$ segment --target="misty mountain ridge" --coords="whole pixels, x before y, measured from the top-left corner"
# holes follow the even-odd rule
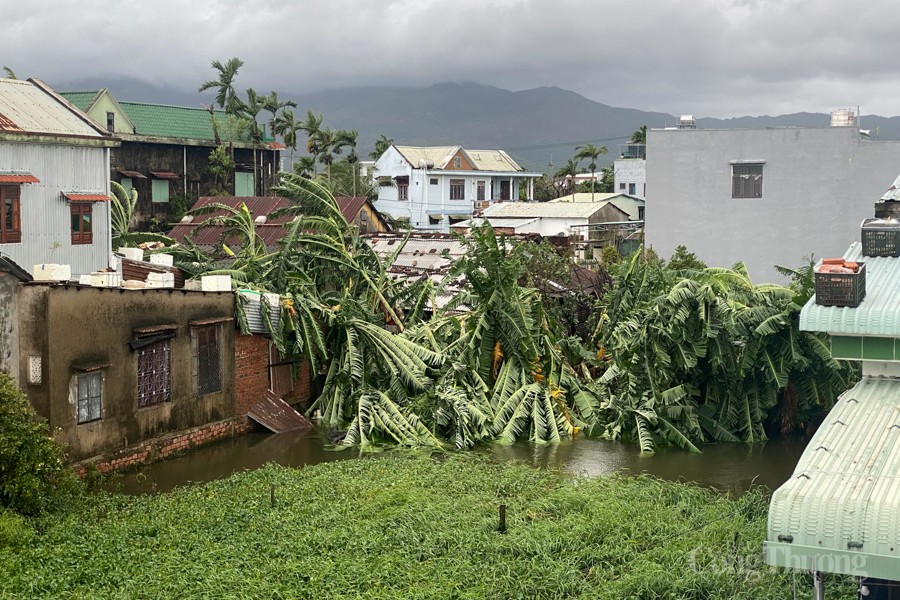
[[[645,125],[649,128],[671,127],[677,123],[677,115],[611,106],[591,100],[575,92],[552,86],[515,91],[469,82],[439,83],[426,87],[369,86],[302,93],[279,88],[279,97],[296,101],[295,117],[304,118],[308,110],[323,114],[327,125],[335,129],[355,129],[359,131],[358,153],[366,158],[381,134],[403,145],[457,145],[483,149],[502,148],[528,170],[549,172],[557,169],[574,155],[576,146],[590,143],[607,146],[609,153],[601,159],[601,164],[609,164],[634,131]],[[198,107],[213,102],[213,95],[160,86],[129,78],[92,78],[61,83],[48,81],[58,91],[89,91],[107,87],[118,100]],[[697,117],[697,127],[704,128],[824,127],[830,124],[829,114],[801,112],[777,116],[744,116],[724,119]],[[880,140],[900,140],[900,118],[866,115],[862,117],[863,127],[877,132]],[[302,140],[295,155],[303,154]]]

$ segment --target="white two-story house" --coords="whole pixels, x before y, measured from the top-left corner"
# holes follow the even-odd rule
[[[375,162],[375,173],[381,182],[377,206],[379,211],[402,221],[407,221],[412,228],[448,232],[452,225],[471,218],[475,213],[495,202],[533,198],[533,182],[542,174],[526,171],[502,150],[467,150],[459,146],[419,147],[393,145]]]

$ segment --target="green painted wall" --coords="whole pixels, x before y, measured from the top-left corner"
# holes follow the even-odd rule
[[[894,338],[850,336],[831,336],[831,343],[832,354],[836,359],[857,360],[895,361],[900,361],[900,343]]]
[[[255,196],[254,188],[255,189],[253,174],[244,172],[235,172],[235,197],[250,197]]]

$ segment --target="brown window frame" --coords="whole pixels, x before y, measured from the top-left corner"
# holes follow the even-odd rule
[[[22,232],[21,229],[21,194],[19,185],[0,185],[0,244],[15,243],[21,243]]]
[[[92,203],[84,202],[73,202],[70,204],[71,242],[74,245],[87,244],[92,244],[93,240],[92,231],[93,220],[92,207]],[[75,229],[75,220],[77,218],[79,227],[77,232]],[[87,227],[85,227],[84,215],[89,217],[87,223]]]
[[[479,201],[484,201],[486,198],[486,185],[484,181],[477,181],[476,200]]]
[[[195,326],[191,329],[194,340],[195,390],[198,395],[205,395],[222,391],[222,338],[220,325],[215,324],[211,325]]]
[[[449,200],[465,200],[465,195],[466,179],[449,179]]]

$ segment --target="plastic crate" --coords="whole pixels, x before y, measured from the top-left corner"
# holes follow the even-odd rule
[[[866,295],[865,262],[859,262],[859,272],[846,274],[832,273],[815,273],[815,282],[816,304],[826,306],[857,307]]]
[[[870,219],[863,220],[861,227],[862,254],[866,256],[877,257],[896,257],[900,256],[900,227],[868,226],[867,224],[877,219]]]

